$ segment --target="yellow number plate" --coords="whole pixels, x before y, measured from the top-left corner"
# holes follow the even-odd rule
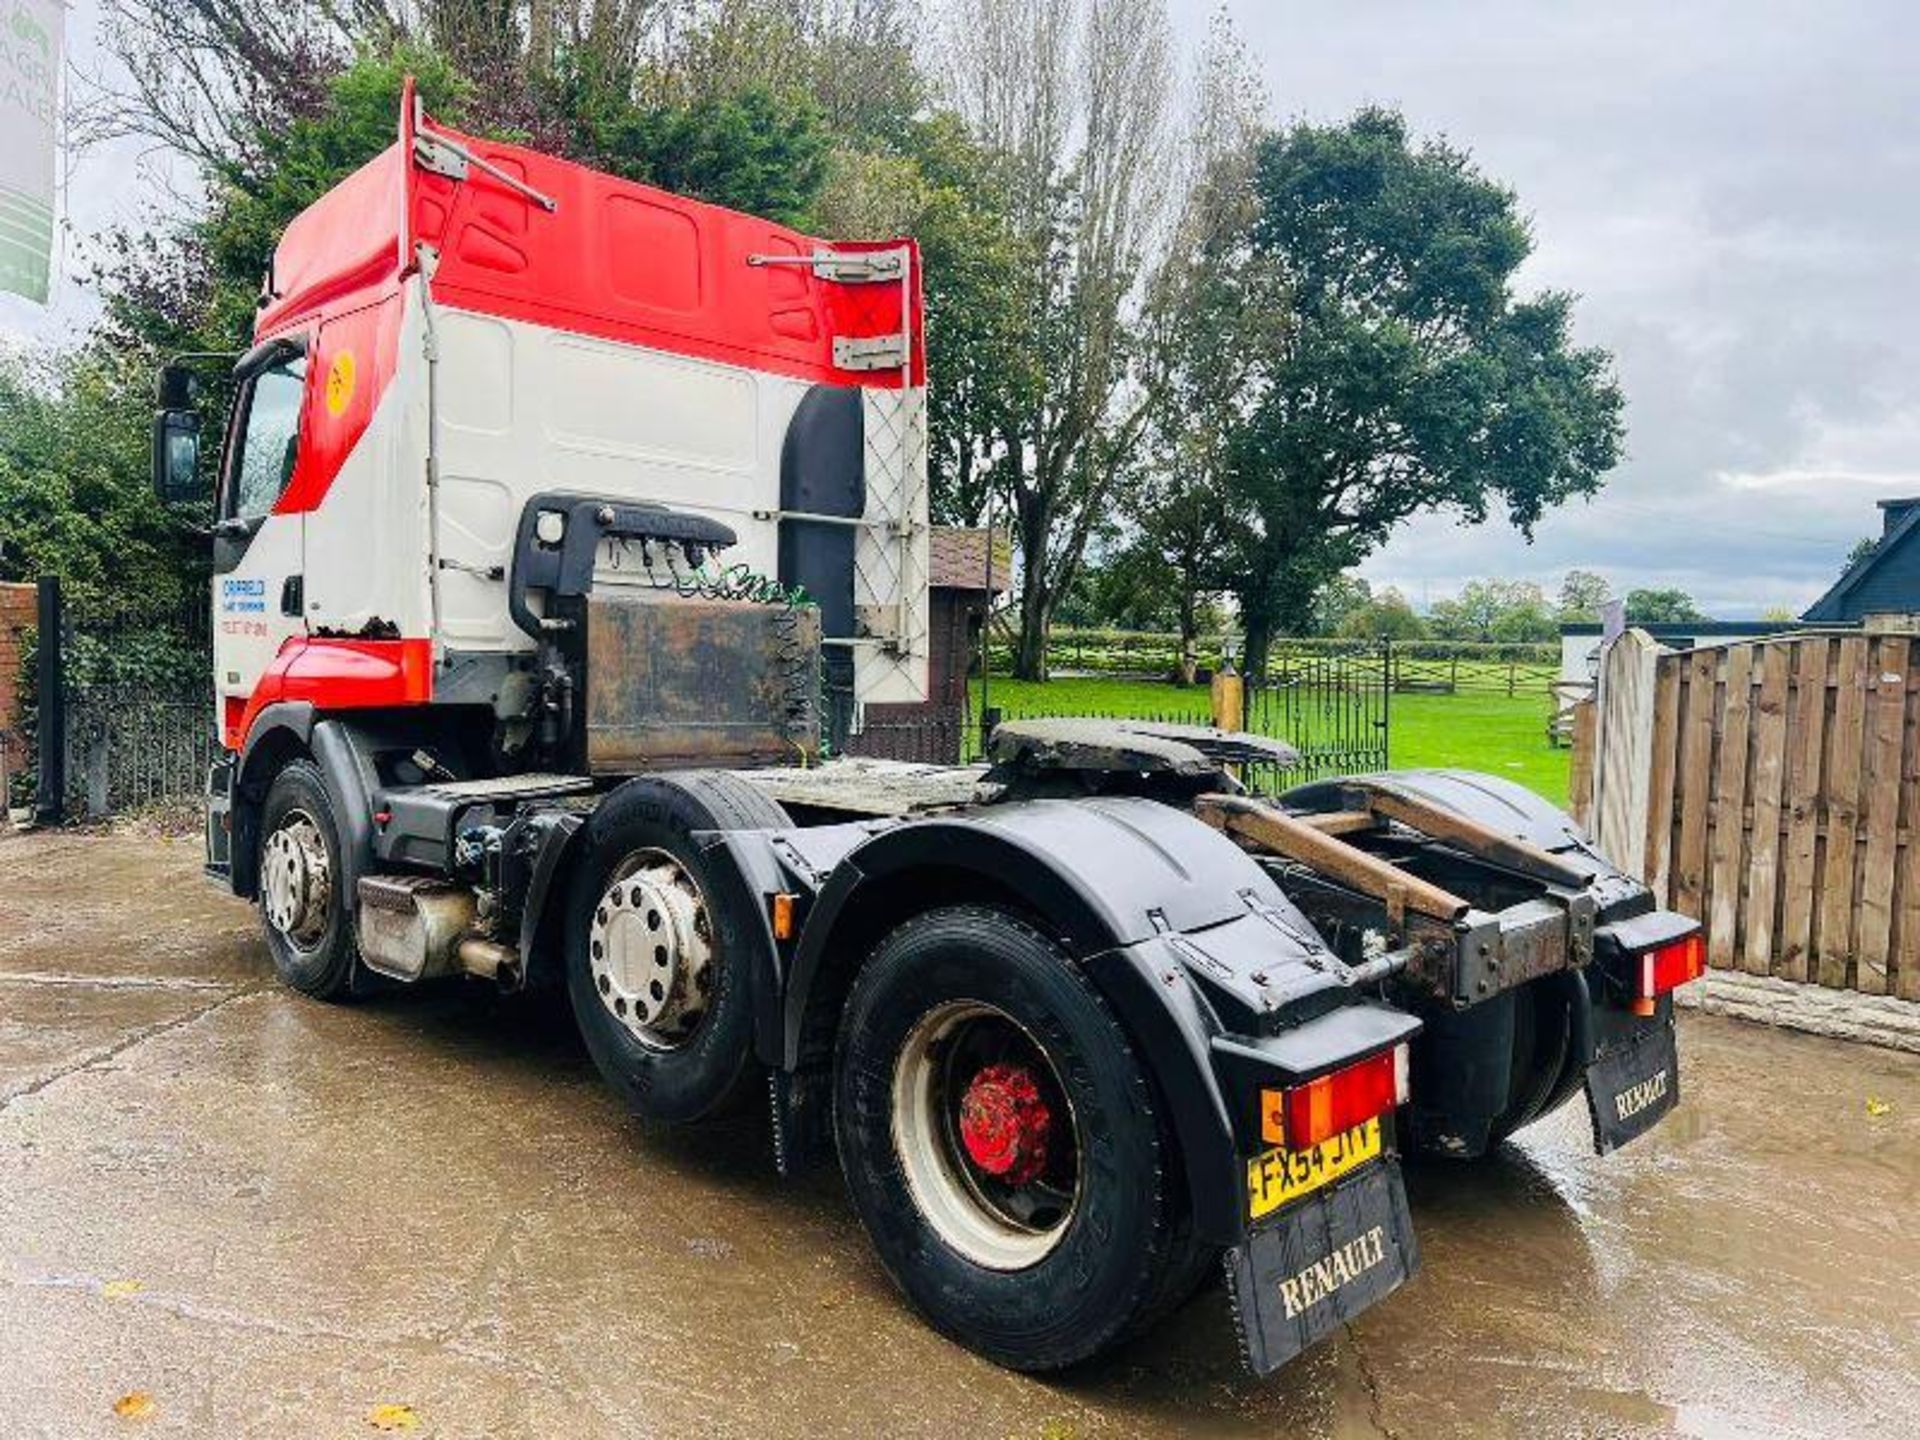
[[[1310,1148],[1297,1152],[1277,1147],[1248,1162],[1248,1177],[1250,1218],[1258,1219],[1352,1171],[1381,1154],[1380,1121],[1376,1118]]]

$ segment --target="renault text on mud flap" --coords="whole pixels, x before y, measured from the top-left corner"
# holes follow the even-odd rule
[[[1290,1319],[1342,1289],[1383,1261],[1387,1252],[1384,1227],[1376,1225],[1364,1234],[1340,1246],[1328,1255],[1279,1282],[1286,1316]]]
[[[1617,1118],[1624,1122],[1666,1097],[1670,1088],[1669,1070],[1663,1067],[1652,1076],[1629,1087],[1614,1098]]]

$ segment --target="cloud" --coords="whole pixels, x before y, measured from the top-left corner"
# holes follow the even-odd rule
[[[1874,499],[1920,491],[1920,277],[1911,237],[1920,231],[1920,143],[1913,125],[1911,57],[1920,38],[1920,12],[1904,7],[1697,1],[1684,6],[1636,0],[1579,8],[1534,3],[1316,5],[1297,0],[1238,0],[1233,17],[1261,60],[1277,114],[1333,120],[1370,101],[1400,105],[1418,133],[1446,135],[1517,192],[1537,239],[1522,284],[1576,291],[1579,338],[1612,350],[1628,400],[1628,454],[1599,499],[1548,516],[1531,547],[1501,523],[1465,530],[1445,516],[1408,525],[1362,568],[1371,580],[1437,598],[1475,575],[1523,575],[1553,586],[1568,567],[1599,568],[1620,588],[1678,584],[1726,616],[1809,603],[1831,584],[1850,545],[1881,526]],[[1178,0],[1183,25],[1195,34],[1208,5]]]

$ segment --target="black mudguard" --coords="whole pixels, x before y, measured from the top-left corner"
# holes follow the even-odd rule
[[[1241,1095],[1252,1072],[1280,1084],[1331,1068],[1411,1035],[1419,1023],[1398,1011],[1363,1004],[1305,921],[1260,866],[1224,836],[1181,811],[1146,800],[1109,798],[1012,804],[887,827],[847,852],[818,891],[787,974],[783,1006],[781,1070],[791,1075],[817,1063],[822,1009],[862,957],[844,937],[860,933],[860,910],[938,875],[947,879],[946,894],[1000,896],[1040,923],[1092,979],[1134,1043],[1166,1105],[1182,1153],[1198,1231],[1209,1240],[1230,1245],[1247,1233],[1245,1156],[1258,1149],[1256,1105]],[[1225,1034],[1243,1041],[1216,1055],[1215,1040]],[[1366,1019],[1345,1021],[1347,1006],[1366,1010]]]

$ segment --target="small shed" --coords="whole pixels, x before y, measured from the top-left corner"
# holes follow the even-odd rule
[[[845,749],[854,755],[942,764],[958,764],[963,754],[968,712],[968,680],[980,655],[980,639],[992,599],[1008,591],[1011,567],[1010,534],[999,528],[934,526],[929,536],[929,697],[923,704],[875,704],[866,707],[862,732],[850,738]]]
[[[1909,617],[1920,615],[1920,495],[1877,501],[1882,514],[1882,534],[1876,545],[1839,577],[1833,586],[1802,615],[1805,622],[1824,625],[1873,623],[1870,628],[1910,628],[1910,624],[1878,624],[1880,617]]]

